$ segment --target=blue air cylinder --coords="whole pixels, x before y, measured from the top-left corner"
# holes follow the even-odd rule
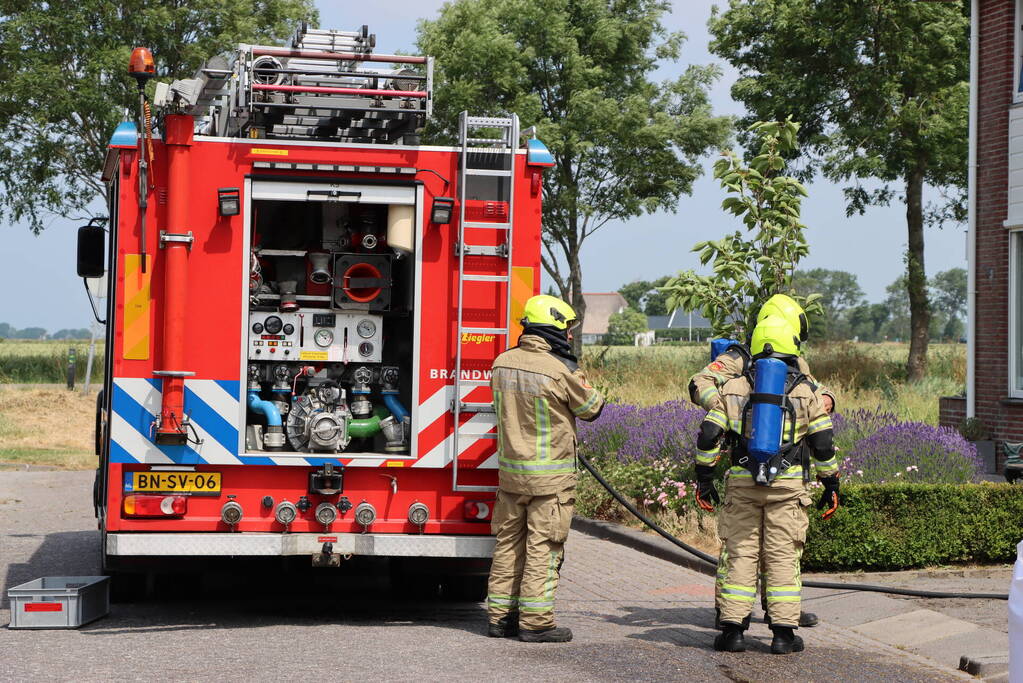
[[[715,360],[731,346],[735,344],[739,344],[738,340],[722,338],[712,339],[710,343],[711,349],[711,361]]]
[[[784,411],[781,404],[783,400],[787,370],[786,364],[780,360],[772,358],[763,358],[756,361],[755,368],[754,394],[751,398],[752,407],[750,436],[748,442],[748,450],[758,462],[767,462],[779,452],[784,420]],[[776,403],[771,397],[777,397]]]

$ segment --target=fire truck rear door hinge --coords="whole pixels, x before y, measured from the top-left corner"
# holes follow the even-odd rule
[[[159,242],[161,248],[164,248],[167,243],[185,243],[190,249],[194,241],[194,237],[192,231],[183,234],[179,233],[171,233],[161,230]]]

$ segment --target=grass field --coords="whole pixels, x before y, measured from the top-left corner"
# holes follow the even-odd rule
[[[87,395],[62,389],[0,389],[0,463],[12,463],[46,465],[67,469],[89,469],[97,466],[94,451],[94,424],[96,395],[95,391]]]
[[[962,392],[965,379],[965,345],[931,345],[929,378],[917,384],[905,383],[903,366],[909,349],[905,344],[846,344],[821,345],[810,350],[807,357],[815,377],[838,394],[838,411],[880,407],[898,414],[902,419],[937,423],[937,397]],[[71,469],[95,467],[93,448],[95,391],[86,396],[61,389],[0,389],[0,461],[51,465]],[[707,344],[643,348],[621,347],[587,347],[583,362],[591,381],[614,401],[648,405],[686,397],[688,378],[708,361]],[[0,343],[0,383],[64,383],[63,364],[69,342],[7,342]],[[34,363],[36,367],[56,367],[41,379],[10,372],[15,362]],[[74,343],[79,355],[78,368],[84,373],[87,345]],[[93,379],[99,383],[101,375],[98,368]]]
[[[89,340],[65,340],[36,341],[0,339],[0,383],[36,384],[45,383],[65,383],[69,350],[74,348],[76,355],[76,377],[79,382],[84,381],[89,347]],[[102,380],[104,344],[98,340],[96,347],[96,358],[93,365],[92,381],[97,382]]]
[[[807,360],[814,376],[838,395],[838,410],[875,409],[879,407],[897,414],[902,419],[936,424],[938,413],[937,397],[962,393],[965,386],[965,344],[931,344],[928,377],[920,383],[906,383],[904,367],[908,354],[908,344],[871,344],[850,342],[820,345],[808,349]],[[710,361],[707,344],[642,348],[624,347],[588,347],[583,360],[589,379],[613,401],[642,405],[650,405],[688,397],[687,385],[690,376]]]

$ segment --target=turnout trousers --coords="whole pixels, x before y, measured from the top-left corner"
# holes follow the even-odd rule
[[[517,613],[520,627],[531,631],[554,627],[554,601],[564,555],[564,545],[569,532],[575,501],[575,492],[573,487],[557,494],[534,496],[498,491],[492,524],[496,540],[488,586],[488,615],[490,623],[495,623],[507,615]]]
[[[767,611],[774,625],[797,627],[801,608],[801,588],[800,563],[808,525],[807,507],[812,503],[802,480],[778,480],[768,487],[735,483],[731,476],[726,486],[725,502],[718,519],[719,535],[722,541],[721,561],[719,565],[716,590],[720,619],[724,623],[741,624],[750,613],[756,598],[758,571],[762,567],[764,578],[762,588],[766,597]]]

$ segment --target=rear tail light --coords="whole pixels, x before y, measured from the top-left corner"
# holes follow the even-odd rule
[[[463,512],[465,520],[470,521],[489,521],[492,516],[492,501],[466,501],[463,508]]]
[[[187,496],[179,496],[149,495],[134,494],[123,497],[123,512],[125,517],[145,518],[178,517],[184,516],[187,511]]]

